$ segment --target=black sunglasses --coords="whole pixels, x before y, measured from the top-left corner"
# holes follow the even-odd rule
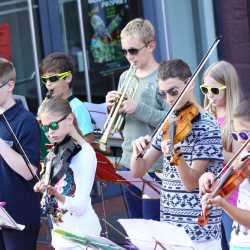
[[[232,138],[236,141],[242,140],[245,141],[249,139],[249,135],[250,136],[248,131],[243,131],[239,132],[232,132],[231,135],[232,133]]]
[[[158,95],[162,98],[166,98],[167,94],[169,94],[171,96],[177,96],[179,93],[179,89],[176,87],[172,87],[174,88],[170,88],[169,90],[160,90],[158,91]]]
[[[48,125],[42,125],[41,127],[42,129],[46,134],[49,130],[49,128],[53,130],[57,130],[59,127],[59,123],[65,119],[67,119],[65,118],[69,115],[66,115],[64,116],[60,119],[58,121],[54,121],[52,122]]]
[[[139,52],[141,50],[147,46],[146,43],[144,46],[138,49],[139,48],[130,48],[126,50],[127,49],[122,49],[122,54],[123,52],[124,56],[127,56],[128,52],[130,55],[137,55]]]
[[[41,80],[45,85],[48,81],[52,82],[55,82],[60,80],[64,80],[69,76],[71,75],[71,72],[69,71],[61,73],[60,73],[49,76],[41,76]]]

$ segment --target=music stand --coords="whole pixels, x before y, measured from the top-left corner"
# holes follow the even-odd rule
[[[3,228],[8,228],[17,230],[22,231],[25,227],[26,226],[16,223],[15,221],[9,214],[1,205],[0,207],[0,229]]]
[[[178,227],[165,222],[161,222],[152,220],[138,219],[119,219],[118,221],[123,227],[128,235],[129,240],[136,246],[140,249],[147,250],[194,250],[193,244],[191,240],[183,228]]]
[[[88,235],[80,236],[70,233],[67,231],[59,229],[55,229],[54,232],[60,235],[65,239],[71,241],[87,247],[91,247],[95,249],[112,250],[126,250],[115,243],[106,238],[98,236],[92,236]]]

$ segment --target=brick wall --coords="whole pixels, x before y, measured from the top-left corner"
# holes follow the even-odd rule
[[[216,23],[216,27],[217,35],[223,35],[223,40],[219,48],[219,58],[231,62],[236,68],[239,74],[241,82],[240,85],[241,92],[241,96],[250,98],[250,0],[214,0],[214,10]]]

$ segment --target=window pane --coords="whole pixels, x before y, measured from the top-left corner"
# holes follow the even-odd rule
[[[117,87],[119,76],[124,69],[128,67],[127,63],[121,52],[120,39],[119,35],[121,30],[129,20],[141,15],[141,1],[135,0],[128,1],[128,0],[111,1],[103,0],[95,1],[89,0],[87,1],[82,1],[85,35],[87,50],[89,70],[92,98],[92,102],[104,102],[107,91],[118,88]],[[82,53],[78,15],[76,1],[66,0],[61,0],[60,5],[64,38],[65,51],[73,55],[76,62],[78,72],[73,86],[74,94],[83,97],[86,101],[86,93],[85,86],[83,53]]]
[[[13,62],[16,68],[17,74],[17,80],[15,90],[15,94],[25,96],[30,110],[36,113],[38,106],[38,101],[36,85],[35,80],[35,69],[34,65],[33,56],[31,36],[29,18],[27,2],[26,0],[19,0],[13,1],[5,0],[1,0],[0,3],[0,56],[5,57]],[[35,20],[36,30],[39,30],[37,26],[38,14],[37,16],[38,8],[37,1],[33,1],[33,9]],[[38,53],[40,56],[40,50],[41,46],[39,43],[38,49]],[[37,31],[37,41],[41,40]]]

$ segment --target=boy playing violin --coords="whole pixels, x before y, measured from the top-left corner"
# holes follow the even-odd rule
[[[5,208],[17,223],[25,225],[25,229],[21,231],[5,228],[1,228],[0,233],[0,250],[32,250],[36,249],[36,242],[40,226],[40,198],[38,194],[33,191],[33,186],[37,180],[34,178],[38,168],[40,159],[39,150],[39,146],[40,136],[38,123],[33,115],[25,109],[20,101],[15,101],[13,94],[16,78],[16,73],[14,65],[5,59],[0,58],[0,201],[6,203]],[[27,165],[27,160],[29,163],[30,171]]]
[[[249,176],[242,183],[239,188],[239,194],[237,203],[237,207],[229,203],[227,199],[223,198],[219,195],[213,198],[209,198],[209,194],[206,198],[208,203],[213,205],[219,207],[223,208],[226,213],[234,220],[233,229],[231,235],[230,250],[245,250],[250,249],[250,182],[250,178]],[[245,100],[239,103],[234,112],[234,118],[233,123],[235,131],[232,134],[232,138],[237,141],[243,144],[249,139],[250,133],[250,98],[249,100]],[[212,191],[211,187],[214,182],[215,176],[211,173],[207,173],[200,177],[199,184],[201,193],[208,193]],[[238,168],[244,164],[250,164],[245,162],[250,157],[250,143],[249,143],[239,157],[239,161],[233,164]],[[250,165],[247,168],[250,177],[250,174]]]
[[[197,223],[197,218],[201,211],[200,199],[198,189],[198,181],[200,176],[206,171],[210,171],[215,174],[221,169],[223,161],[223,149],[221,143],[221,139],[220,130],[214,119],[197,104],[193,92],[193,87],[183,97],[179,102],[174,111],[177,118],[173,121],[176,128],[176,132],[178,132],[178,126],[183,126],[178,121],[178,114],[186,116],[185,111],[193,108],[197,110],[197,114],[191,118],[192,126],[187,134],[181,138],[177,138],[178,134],[175,134],[174,139],[180,140],[174,147],[173,154],[169,152],[173,142],[166,135],[168,131],[159,130],[153,139],[151,145],[148,144],[149,136],[141,137],[133,142],[133,154],[131,162],[131,167],[132,174],[136,177],[142,177],[150,168],[153,163],[163,154],[164,158],[161,199],[161,221],[167,222],[184,228],[187,233],[193,242],[195,249],[199,250],[208,249],[216,250],[221,248],[220,242],[221,232],[220,228],[221,218],[221,210],[216,208],[212,211],[213,216],[206,227],[200,227]],[[162,62],[160,66],[158,75],[159,85],[159,94],[168,105],[173,106],[191,76],[191,72],[189,67],[186,63],[179,59]],[[142,159],[137,157],[140,154],[144,154]],[[167,121],[170,127],[171,121]],[[162,127],[166,125],[165,121]]]

